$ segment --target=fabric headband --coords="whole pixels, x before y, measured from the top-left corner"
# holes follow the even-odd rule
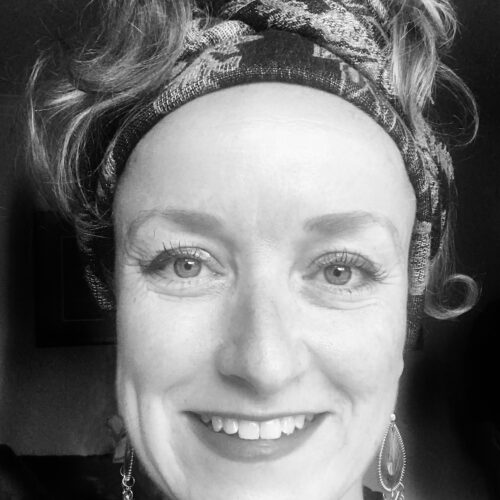
[[[310,86],[339,96],[367,113],[389,134],[400,150],[417,199],[417,210],[410,251],[407,338],[407,348],[416,342],[423,309],[428,267],[439,248],[446,222],[450,191],[444,172],[451,171],[451,160],[445,148],[437,142],[425,124],[418,130],[411,130],[392,85],[386,47],[389,36],[387,31],[388,15],[381,0],[232,0],[221,7],[215,23],[205,27],[200,19],[193,20],[186,36],[183,52],[175,64],[173,77],[155,99],[127,118],[109,146],[99,174],[96,205],[110,209],[117,181],[132,150],[146,133],[165,116],[189,101],[215,90],[252,82],[282,82]],[[108,288],[98,256],[96,236],[80,235],[80,244],[88,259],[87,280],[101,307],[111,310],[114,306],[112,294]]]

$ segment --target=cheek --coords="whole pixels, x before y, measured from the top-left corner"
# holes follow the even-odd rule
[[[404,312],[404,303],[399,306],[392,304],[379,304],[359,309],[327,312],[317,310],[314,314],[302,315],[303,328],[308,328],[311,333],[309,337],[309,349],[313,355],[316,363],[327,376],[330,383],[336,385],[351,400],[374,400],[386,391],[395,392],[403,367],[403,349],[406,332],[406,316]]]
[[[353,450],[353,456],[363,459],[375,453],[395,406],[400,376],[403,368],[403,344],[405,336],[405,315],[399,313],[392,308],[373,308],[343,313],[336,333],[331,333],[329,339],[324,341],[321,348],[324,371],[331,386],[336,388],[335,394],[340,394],[340,406],[343,410],[346,426],[345,442],[347,447]]]
[[[119,307],[117,318],[117,324],[119,339],[119,356],[127,364],[127,371],[131,372],[136,382],[147,390],[158,386],[164,389],[183,380],[199,370],[209,348],[208,340],[211,336],[207,319],[210,315],[210,306],[206,305],[191,307],[181,303],[173,304],[165,304],[151,296],[149,302],[141,304],[136,302],[133,311],[124,304]]]

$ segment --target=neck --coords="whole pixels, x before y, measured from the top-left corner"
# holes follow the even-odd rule
[[[360,480],[359,482],[355,482],[343,496],[334,500],[363,500],[363,488],[362,483]]]

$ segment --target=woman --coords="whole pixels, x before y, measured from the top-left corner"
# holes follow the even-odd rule
[[[455,22],[448,1],[238,0],[202,7],[153,0],[110,2],[102,31],[47,83],[41,84],[51,73],[50,57],[42,58],[33,72],[30,89],[30,145],[37,178],[43,177],[62,213],[72,220],[89,263],[88,280],[101,306],[116,310],[118,342],[117,394],[131,443],[151,479],[171,499],[363,499],[362,476],[374,456],[379,454],[379,475],[386,498],[403,498],[404,449],[393,415],[405,348],[414,343],[423,309],[440,317],[465,311],[474,297],[473,284],[462,309],[450,312],[438,304],[439,286],[450,279],[450,225],[452,173],[450,158],[430,128],[434,87],[440,77],[468,91],[438,57],[437,48],[448,45]],[[131,462],[124,470],[123,498],[132,498]]]

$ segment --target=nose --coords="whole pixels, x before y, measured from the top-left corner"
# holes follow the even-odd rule
[[[217,368],[221,376],[229,382],[246,388],[258,396],[268,396],[281,390],[300,378],[307,368],[308,356],[306,345],[300,335],[296,334],[293,325],[294,308],[288,304],[282,293],[274,293],[272,287],[264,285],[249,287],[244,291],[235,295],[228,316],[227,331],[217,353]]]

